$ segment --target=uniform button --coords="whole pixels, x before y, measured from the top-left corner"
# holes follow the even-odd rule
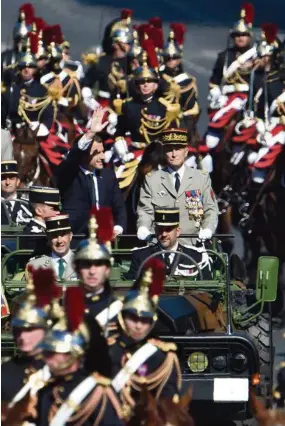
[[[177,200],[176,199],[175,204],[179,204],[179,201]]]

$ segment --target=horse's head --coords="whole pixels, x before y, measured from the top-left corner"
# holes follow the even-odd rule
[[[18,164],[18,170],[19,178],[22,183],[28,183],[33,181],[39,167],[39,145],[36,138],[37,129],[33,131],[26,125],[16,131],[15,138],[13,142],[13,150],[15,159]]]

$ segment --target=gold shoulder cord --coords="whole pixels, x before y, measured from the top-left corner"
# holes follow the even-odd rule
[[[147,390],[150,391],[156,388],[155,396],[157,400],[160,397],[161,393],[169,378],[174,368],[176,368],[177,372],[177,386],[180,391],[182,383],[180,367],[178,359],[176,354],[172,352],[168,352],[164,361],[158,369],[154,372],[145,377],[143,377],[133,374],[130,379],[128,385],[123,388],[121,392],[121,399],[123,403],[123,407],[127,406],[131,408],[135,406],[135,402],[131,395],[131,389],[141,392],[143,387],[146,386]]]
[[[57,113],[57,101],[48,94],[47,96],[43,97],[33,98],[27,95],[23,92],[19,100],[18,113],[23,119],[25,121],[30,125],[31,121],[28,117],[26,112],[38,112],[38,120],[39,122],[43,113],[47,107],[48,107],[51,103],[54,109],[53,116],[53,120],[55,120]],[[31,102],[36,99],[36,103]]]
[[[147,115],[142,108],[141,113],[142,116],[141,121],[141,125],[139,129],[140,134],[143,135],[147,143],[150,144],[151,142],[150,136],[155,136],[161,133],[164,129],[168,128],[173,121],[176,121],[177,126],[179,123],[180,105],[176,103],[171,103],[163,98],[159,98],[159,102],[163,104],[166,108],[166,113],[164,118],[160,119],[154,119],[150,118],[148,114]]]

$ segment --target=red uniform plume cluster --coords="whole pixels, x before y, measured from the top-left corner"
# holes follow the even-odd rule
[[[73,332],[77,330],[84,319],[85,310],[84,293],[83,289],[80,287],[67,287],[65,294],[65,309],[67,321],[68,331]]]
[[[133,10],[129,9],[126,9],[126,8],[122,10],[121,13],[121,19],[124,20],[128,18],[131,18],[133,13]]]
[[[149,293],[151,297],[155,296],[159,296],[162,293],[165,279],[165,266],[163,262],[159,259],[157,258],[150,258],[145,264],[143,268],[143,272],[144,271],[151,269],[152,273],[152,283],[149,290]]]
[[[152,40],[150,39],[145,39],[147,40],[143,40],[141,44],[142,48],[146,51],[147,54],[148,66],[155,69],[156,68],[158,68],[159,64],[157,56],[155,49],[155,46]]]
[[[272,43],[276,40],[278,31],[278,28],[276,24],[272,23],[264,23],[266,24],[262,24],[261,28],[265,35],[267,43],[271,44]]]
[[[174,33],[175,40],[176,42],[180,47],[183,46],[185,37],[186,30],[186,26],[184,24],[180,23],[172,23],[170,26],[171,29]]]
[[[102,208],[95,210],[95,215],[98,226],[97,233],[97,238],[99,242],[99,243],[103,243],[103,244],[112,240],[113,238],[113,233],[114,223],[113,216],[111,208],[106,207],[102,207]]]
[[[244,19],[247,25],[253,25],[254,17],[254,8],[252,4],[250,3],[245,3],[242,5],[242,9],[243,11],[244,9],[245,15]]]
[[[39,269],[28,268],[29,273],[31,273],[33,278],[34,290],[36,298],[36,305],[41,308],[50,305],[52,300],[60,298],[62,292],[61,288],[57,286],[55,274],[53,269],[49,268],[37,268]]]
[[[33,5],[29,3],[25,3],[20,6],[19,11],[20,15],[23,12],[25,15],[25,23],[28,25],[32,25],[34,17],[35,17],[35,11]]]

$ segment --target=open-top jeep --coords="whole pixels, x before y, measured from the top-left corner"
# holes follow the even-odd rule
[[[259,258],[257,268],[256,289],[247,289],[244,283],[246,276],[242,262],[234,255],[230,260],[228,255],[215,250],[206,250],[212,259],[213,279],[207,281],[203,279],[203,273],[192,258],[191,262],[199,269],[196,280],[180,276],[168,276],[159,303],[159,316],[155,331],[162,339],[176,343],[183,377],[183,387],[191,385],[193,389],[193,401],[191,407],[192,412],[198,413],[199,417],[208,416],[211,408],[211,418],[216,417],[218,424],[236,421],[241,424],[252,417],[249,402],[249,389],[253,387],[256,393],[270,402],[274,353],[272,343],[271,315],[264,314],[265,303],[274,301],[276,297],[278,274],[278,258],[265,256]],[[31,254],[30,250],[17,250],[5,254],[2,260],[2,285],[9,301],[25,287],[24,268],[26,262]],[[117,294],[121,296],[132,286],[133,282],[122,279],[122,274],[128,270],[131,250],[120,248],[118,241],[113,249],[114,265],[111,278],[111,284]],[[2,334],[2,349],[5,353],[14,349],[10,333]],[[6,234],[5,239],[14,239],[19,237]],[[60,285],[76,285],[74,281]],[[182,256],[188,256],[180,252],[176,252]]]

